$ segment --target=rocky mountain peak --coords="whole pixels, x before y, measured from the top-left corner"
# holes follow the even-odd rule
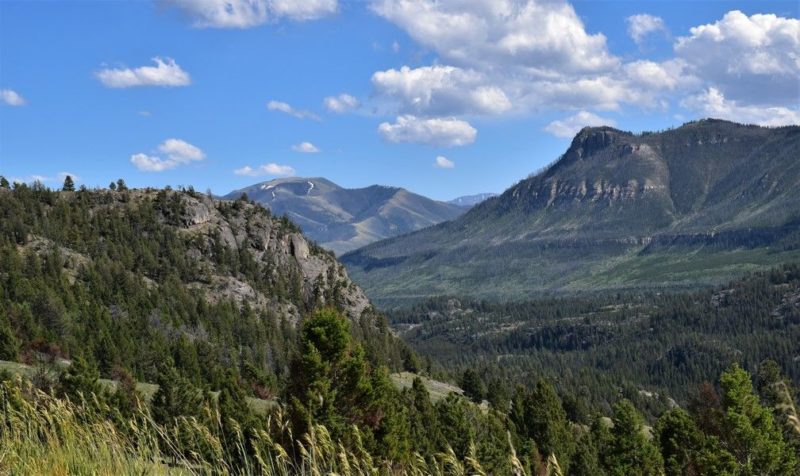
[[[622,139],[627,139],[633,137],[633,133],[618,130],[614,128],[606,126],[600,127],[584,127],[575,137],[566,155],[575,154],[580,158],[592,155],[618,142]]]

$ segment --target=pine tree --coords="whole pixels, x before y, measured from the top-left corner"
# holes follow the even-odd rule
[[[791,380],[784,376],[779,365],[774,360],[766,360],[760,365],[757,375],[757,386],[758,392],[761,396],[765,406],[772,409],[777,423],[782,427],[785,441],[793,448],[796,454],[800,457],[800,414],[796,400],[797,391],[792,384]]]
[[[770,410],[760,405],[748,373],[735,363],[730,369],[722,374],[720,381],[723,392],[724,424],[727,444],[739,464],[739,471],[744,474],[792,474],[797,465],[796,457],[787,446]]]
[[[99,373],[96,368],[88,364],[86,360],[79,356],[77,356],[72,360],[71,364],[65,372],[61,374],[59,378],[58,389],[59,394],[74,400],[79,400],[82,398],[89,400],[92,394],[101,396],[101,388],[98,382],[99,377]]]
[[[154,420],[161,424],[173,423],[176,418],[183,417],[200,416],[203,405],[203,395],[201,391],[193,386],[188,380],[179,375],[173,367],[161,372],[156,381],[158,388],[151,401],[151,410]]]
[[[531,393],[524,400],[524,420],[523,427],[526,431],[526,435],[536,443],[537,447],[544,458],[554,454],[562,468],[566,471],[575,448],[573,438],[570,432],[568,421],[560,399],[552,385],[545,380],[540,379]]]
[[[0,360],[13,361],[17,361],[20,343],[13,330],[6,316],[0,315]]]
[[[645,433],[643,418],[629,401],[623,400],[615,404],[610,446],[607,453],[601,453],[608,473],[615,476],[624,476],[634,474],[644,476],[655,476],[663,474],[663,463],[661,455],[657,447],[653,444]]]
[[[705,435],[700,431],[695,422],[687,412],[681,409],[675,409],[667,412],[660,417],[655,428],[658,442],[664,462],[666,475],[671,476],[715,474],[733,474],[736,469],[735,461],[732,455],[721,447],[718,439],[714,436]]]
[[[8,180],[3,176],[0,176],[0,188],[8,189],[10,188],[10,184]]]
[[[481,403],[485,395],[485,388],[480,377],[474,369],[470,368],[463,372],[460,384],[465,396],[469,397],[474,403]]]
[[[75,191],[74,181],[70,175],[66,175],[66,176],[63,183],[62,190],[62,191],[71,192]]]

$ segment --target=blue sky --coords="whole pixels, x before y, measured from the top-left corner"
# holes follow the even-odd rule
[[[606,124],[633,131],[662,129],[707,116],[775,126],[800,122],[800,26],[797,1],[664,1],[386,0],[364,1],[324,0],[201,0],[36,2],[0,0],[0,174],[25,182],[39,178],[55,188],[68,172],[88,186],[103,186],[121,176],[132,186],[189,185],[221,194],[260,181],[287,175],[323,176],[349,188],[376,184],[398,185],[440,200],[478,192],[499,192],[557,158],[580,126]]]

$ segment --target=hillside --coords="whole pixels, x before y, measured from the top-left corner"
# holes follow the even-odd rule
[[[325,248],[340,254],[382,239],[415,231],[456,217],[464,212],[464,208],[452,204],[435,201],[400,188],[375,185],[357,189],[345,189],[328,180],[321,178],[290,178],[274,180],[257,184],[230,193],[224,198],[237,199],[245,192],[250,199],[263,205],[279,216],[286,214],[292,221],[298,224],[305,234]]]
[[[394,302],[444,294],[467,294],[478,297],[521,298],[531,293],[564,292],[641,287],[682,287],[723,282],[746,271],[777,264],[799,256],[800,204],[795,195],[800,186],[800,127],[766,128],[705,119],[660,133],[633,134],[606,127],[583,129],[558,161],[541,173],[518,183],[497,197],[489,199],[457,219],[415,233],[379,242],[342,257],[351,273],[373,299]]]
[[[401,344],[390,337],[363,292],[350,281],[343,266],[328,252],[307,241],[294,224],[257,205],[241,201],[219,201],[191,191],[149,190],[53,192],[42,188],[22,186],[0,192],[0,359],[35,363],[43,356],[65,359],[78,355],[97,366],[104,377],[112,377],[115,369],[126,368],[138,381],[155,382],[165,364],[174,366],[181,375],[212,390],[221,386],[230,371],[256,394],[271,395],[278,391],[295,347],[296,327],[310,314],[327,307],[337,308],[353,322],[353,334],[364,342],[370,358],[397,368],[400,357],[389,355]]]

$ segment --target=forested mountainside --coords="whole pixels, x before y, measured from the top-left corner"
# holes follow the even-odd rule
[[[229,193],[226,198],[234,200],[240,198],[243,193],[249,198],[267,207],[277,216],[286,215],[303,230],[305,234],[325,248],[340,254],[379,240],[415,231],[457,217],[466,210],[462,206],[433,200],[400,188],[376,185],[355,189],[347,189],[323,178],[303,178],[293,177],[260,183]]]
[[[330,306],[349,316],[374,361],[398,367],[397,344],[361,290],[350,281],[343,266],[328,252],[306,240],[290,220],[273,217],[267,209],[242,201],[218,201],[197,193],[166,190],[138,190],[54,192],[38,187],[19,186],[12,190],[0,188],[0,260],[2,272],[0,360],[33,361],[41,352],[64,358],[80,355],[107,376],[117,368],[128,369],[137,380],[154,381],[165,364],[174,366],[183,376],[198,384],[217,389],[231,370],[250,386],[272,395],[278,390],[278,381],[285,378],[298,324],[309,313]]]
[[[750,276],[716,289],[680,293],[630,292],[543,299],[525,302],[503,303],[446,297],[432,298],[407,309],[388,311],[390,323],[402,338],[422,354],[445,366],[456,376],[467,370],[477,370],[481,381],[495,392],[509,392],[508,383],[523,381],[532,375],[548,377],[565,393],[583,395],[594,407],[609,408],[621,394],[657,415],[676,403],[685,406],[694,390],[711,376],[720,374],[734,360],[753,370],[765,359],[777,360],[794,383],[800,380],[800,266],[793,264]]]
[[[460,383],[468,397],[453,393],[434,402],[420,377],[402,391],[391,384],[390,369],[429,373],[432,369],[390,333],[383,317],[376,313],[331,254],[307,242],[288,219],[273,217],[266,209],[245,201],[217,201],[189,190],[128,190],[120,180],[115,190],[79,190],[51,191],[38,184],[9,186],[0,176],[0,361],[0,473],[19,474],[439,474],[589,475],[796,474],[800,438],[794,386],[777,363],[742,361],[756,372],[755,379],[734,362],[719,376],[719,385],[686,390],[691,404],[656,415],[647,405],[638,409],[621,393],[610,408],[534,373],[484,392],[481,373],[465,371]],[[1,369],[19,368],[22,361],[35,365],[29,380]],[[797,281],[796,268],[785,268],[781,275],[789,284]],[[142,380],[154,383],[152,396],[140,391]],[[591,378],[585,382],[588,392],[602,391]],[[788,313],[775,318],[795,324],[796,314]]]
[[[341,257],[353,276],[377,302],[396,302],[446,294],[468,294],[473,297],[523,299],[531,293],[609,289],[679,287],[722,283],[746,271],[766,268],[800,257],[800,201],[795,197],[800,186],[800,127],[765,128],[704,119],[672,130],[637,135],[606,127],[582,129],[565,154],[543,172],[519,182],[499,196],[486,201],[455,220],[410,234],[378,242]]]

